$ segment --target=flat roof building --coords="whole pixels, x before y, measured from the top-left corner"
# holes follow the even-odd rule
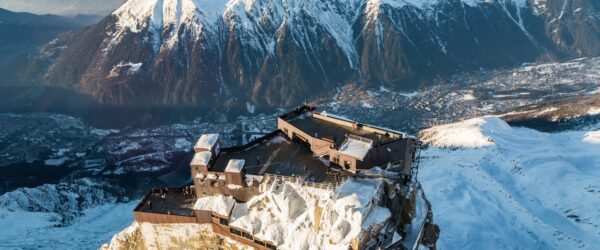
[[[240,146],[221,148],[220,136],[216,134],[201,135],[194,147],[195,153],[190,163],[191,173],[194,186],[176,190],[162,189],[154,190],[145,197],[135,210],[136,220],[157,223],[212,223],[214,231],[260,249],[276,249],[270,239],[260,239],[253,236],[249,230],[236,225],[230,225],[230,216],[237,216],[235,202],[243,203],[260,194],[266,184],[276,181],[290,181],[319,188],[333,189],[350,176],[361,175],[369,177],[369,172],[365,171],[377,166],[393,173],[394,178],[405,181],[411,179],[411,168],[417,148],[417,138],[407,136],[401,132],[357,122],[350,119],[322,112],[318,114],[315,107],[303,106],[277,117],[277,130]]]

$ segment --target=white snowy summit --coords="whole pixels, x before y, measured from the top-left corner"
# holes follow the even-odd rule
[[[434,18],[436,6],[444,4],[444,0],[338,0],[327,2],[314,0],[172,0],[128,0],[111,14],[117,19],[116,28],[107,44],[111,46],[120,43],[126,32],[136,33],[148,32],[146,39],[152,43],[157,53],[163,47],[170,49],[179,42],[192,43],[202,38],[203,32],[208,32],[211,37],[225,25],[232,29],[238,29],[244,32],[242,38],[244,43],[257,49],[272,53],[277,38],[284,29],[289,29],[299,37],[306,36],[302,18],[306,15],[329,33],[346,56],[351,65],[357,64],[358,56],[354,41],[355,31],[352,27],[359,16],[365,14],[368,18],[367,23],[377,23],[379,16],[385,12],[385,8],[416,8],[426,17]],[[509,0],[498,2],[504,6],[516,6],[517,13],[526,6],[526,0]],[[459,0],[468,7],[476,7],[481,4],[485,4],[488,0]],[[514,18],[517,23],[522,25],[521,15],[517,14]],[[260,22],[266,22],[272,27],[266,27]],[[513,17],[507,8],[506,14]],[[183,40],[192,37],[193,41]],[[277,28],[271,31],[266,28]],[[445,45],[440,44],[441,49]]]

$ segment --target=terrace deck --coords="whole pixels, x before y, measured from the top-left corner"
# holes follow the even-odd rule
[[[193,216],[193,207],[196,199],[193,195],[193,188],[188,194],[184,193],[184,188],[178,189],[153,189],[138,206],[134,211],[141,212],[167,214],[185,216]]]
[[[314,157],[312,152],[302,144],[291,142],[282,132],[277,132],[263,138],[246,148],[241,147],[237,148],[226,148],[220,153],[213,166],[213,171],[221,172],[224,171],[230,159],[241,159],[245,160],[245,164],[244,169],[246,173],[256,175],[269,174],[289,176],[294,176],[312,182],[322,182],[328,178],[328,171],[329,167],[327,163]]]

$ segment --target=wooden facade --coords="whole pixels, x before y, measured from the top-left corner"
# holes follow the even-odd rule
[[[156,224],[162,224],[183,223],[198,223],[197,217],[193,216],[169,215],[170,214],[153,213],[134,211],[134,217],[135,221],[140,222],[144,222]]]
[[[223,236],[230,238],[259,250],[273,250],[278,248],[272,242],[268,241],[264,241],[254,236],[249,232],[243,229],[227,225],[223,225],[218,223],[212,223],[212,227],[214,232]]]
[[[226,179],[227,184],[238,185],[236,186],[245,187],[246,185],[247,184],[243,181],[244,179],[243,173],[229,172],[224,172]]]

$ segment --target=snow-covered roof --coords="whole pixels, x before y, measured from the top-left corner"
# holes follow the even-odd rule
[[[244,166],[245,162],[245,160],[241,159],[230,159],[225,169],[225,173],[226,172],[240,173]]]
[[[203,134],[199,139],[196,144],[195,147],[197,149],[202,149],[211,150],[216,143],[219,137],[219,134]]]
[[[356,200],[357,204],[361,207],[365,207],[369,205],[377,193],[381,192],[381,181],[377,180],[363,179],[349,179],[341,184],[336,190],[337,190],[339,196],[338,199],[340,199],[343,197],[347,198],[350,200]]]
[[[190,165],[195,166],[199,166],[197,165],[203,166],[207,166],[212,156],[212,153],[209,151],[203,151],[195,154],[190,164]]]
[[[231,210],[235,204],[235,200],[230,196],[218,195],[213,196],[206,196],[199,198],[194,205],[193,209],[196,210],[210,211],[220,215],[228,217]]]
[[[356,139],[350,138],[349,137],[339,149],[339,152],[348,155],[362,160],[366,155],[368,153],[372,146],[372,142],[367,142]]]
[[[245,180],[248,186],[252,186],[255,180],[256,181],[259,183],[262,182],[263,178],[263,176],[262,175],[258,175],[246,174],[245,176]]]

